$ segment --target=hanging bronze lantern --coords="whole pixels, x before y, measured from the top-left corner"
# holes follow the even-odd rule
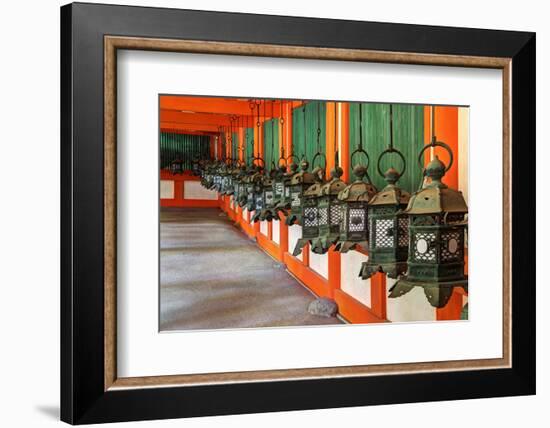
[[[353,170],[356,180],[345,188],[338,196],[341,204],[341,210],[342,220],[340,224],[339,237],[335,249],[343,253],[345,253],[354,248],[358,245],[366,247],[368,239],[368,202],[376,192],[376,188],[371,184],[367,171],[367,166],[363,165],[356,165]],[[367,181],[363,180],[367,176]]]
[[[269,222],[274,217],[269,208],[273,206],[273,182],[274,170],[271,170],[269,174],[264,173],[264,174],[260,182],[260,189],[261,189],[256,198],[256,211],[252,219],[254,222],[266,220],[269,218]]]
[[[406,272],[408,251],[408,216],[401,211],[408,205],[410,197],[409,193],[399,188],[396,183],[406,170],[406,161],[402,153],[393,147],[393,114],[392,107],[390,104],[390,140],[389,147],[380,154],[377,164],[378,173],[384,178],[387,184],[380,192],[373,196],[368,205],[369,237],[368,245],[369,251],[369,260],[362,264],[359,276],[366,280],[377,272],[385,272],[389,278],[396,278]],[[384,174],[380,166],[384,155],[395,154],[401,159],[402,167],[401,173],[391,166]]]
[[[262,191],[261,195],[261,199],[257,201],[257,205],[258,209],[253,217],[253,222],[262,221],[272,221],[274,214],[272,210],[274,201],[274,192],[273,185],[275,176],[277,173],[276,163],[272,162],[269,174],[265,170],[264,176],[261,182]],[[272,101],[271,118],[271,152],[274,156],[274,118],[273,109],[274,101]],[[264,118],[265,116],[265,103],[264,104]],[[266,125],[264,121],[264,130]]]
[[[207,166],[207,171],[205,175],[205,187],[208,189],[212,189],[213,185],[214,187],[215,178],[216,170],[217,172],[218,163],[217,161],[213,161]]]
[[[170,163],[170,171],[172,175],[182,175],[183,173],[183,162],[179,155],[177,155],[175,159]]]
[[[330,180],[321,187],[320,194],[317,201],[318,207],[319,232],[318,237],[312,240],[311,248],[314,253],[319,254],[325,254],[332,245],[336,243],[339,237],[340,230],[340,226],[342,219],[342,210],[341,202],[338,198],[339,193],[346,187],[346,183],[339,178],[343,175],[343,169],[339,166],[338,153],[336,150],[335,157],[335,167],[330,171]],[[337,132],[336,130],[337,116],[336,106],[334,109],[334,141],[337,142]],[[317,131],[318,145],[321,132],[320,125],[320,113],[318,107],[318,127]]]
[[[369,250],[369,260],[363,263],[359,274],[363,279],[367,279],[377,272],[385,272],[389,278],[396,278],[407,270],[408,242],[408,217],[402,210],[406,207],[411,195],[397,186],[396,183],[405,170],[400,173],[393,168],[389,168],[383,175],[388,184],[369,201],[369,229],[370,233],[368,246]],[[379,167],[379,174],[383,174]],[[382,153],[390,153],[386,151]]]
[[[299,166],[293,161],[296,157],[292,154],[285,161],[292,160],[288,168],[288,172],[284,172],[281,178],[280,185],[280,196],[278,201],[276,201],[275,207],[275,211],[283,213],[286,216],[291,208],[290,185],[292,178],[296,173]],[[278,183],[274,182],[275,187]]]
[[[409,251],[406,274],[400,277],[390,291],[389,297],[394,298],[404,295],[416,286],[423,288],[426,296],[431,305],[438,308],[444,307],[450,298],[455,287],[460,286],[467,290],[467,277],[464,273],[465,235],[468,207],[461,192],[447,187],[441,180],[453,164],[453,152],[447,144],[437,141],[434,132],[434,109],[432,106],[432,142],[423,148],[419,155],[419,166],[423,166],[423,154],[428,148],[441,147],[448,151],[450,160],[447,168],[436,155],[423,170],[423,187],[412,195],[407,207],[403,212],[409,219]]]
[[[247,168],[243,166],[244,170],[241,174],[239,190],[239,194],[237,200],[237,202],[241,208],[245,207],[248,203],[248,199],[249,191],[252,192],[252,185],[250,184],[250,180],[251,176],[255,173],[255,165],[251,165]]]
[[[298,224],[302,225],[302,206],[304,194],[307,189],[316,182],[316,178],[314,174],[307,172],[309,165],[304,153],[304,155],[300,164],[300,171],[292,176],[289,185],[290,211],[285,223],[288,225]],[[307,145],[306,107],[306,103],[304,103],[302,111],[303,113],[304,150]]]
[[[251,182],[251,177],[256,171],[256,167],[254,163],[253,145],[252,148],[252,153],[249,158],[249,166],[247,167],[244,161],[239,176],[239,190],[237,198],[237,202],[240,207],[243,208],[248,205],[249,199],[249,195],[252,191],[253,186]],[[253,109],[255,108],[255,104],[252,100],[249,104],[251,111],[250,117],[254,118],[253,117]],[[246,140],[245,144],[248,148],[248,144],[253,141]],[[243,157],[244,159],[245,147],[246,146],[242,146]],[[247,117],[247,124],[250,124]]]
[[[277,220],[279,219],[279,212],[284,211],[285,188],[285,184],[288,184],[287,178],[290,178],[290,174],[287,171],[288,162],[285,156],[285,138],[284,140],[285,133],[284,129],[285,121],[283,115],[283,102],[280,100],[279,122],[281,127],[281,135],[280,142],[281,140],[280,156],[277,162],[277,169],[273,179],[273,204],[271,208],[273,214],[273,218]],[[297,167],[295,164],[293,174]]]
[[[192,161],[192,175],[196,176],[200,176],[200,169],[199,158],[195,157],[194,157]]]
[[[340,179],[343,173],[343,169],[337,166],[331,170],[331,175],[330,180],[321,187],[319,196],[317,200],[318,208],[318,212],[319,232],[318,237],[313,240],[311,248],[314,253],[323,254],[338,240],[340,233],[340,225],[342,221],[342,204],[338,196],[346,187],[346,183]]]
[[[377,190],[371,181],[368,171],[370,162],[370,158],[368,154],[363,148],[362,104],[359,104],[359,135],[358,148],[351,153],[350,162],[356,180],[341,191],[338,196],[341,206],[341,212],[342,220],[340,224],[339,235],[338,241],[335,246],[335,250],[345,253],[354,248],[358,245],[366,247],[368,239],[368,201],[376,194]],[[354,166],[354,160],[362,155],[365,157],[365,164],[356,163]]]
[[[290,205],[290,213],[286,220],[286,225],[302,224],[302,205],[305,191],[316,182],[315,175],[307,171],[309,164],[304,158],[300,164],[301,170],[293,175],[290,181],[289,187]]]
[[[239,204],[240,199],[244,189],[243,179],[244,179],[246,172],[246,166],[242,163],[237,169],[236,167],[236,172],[233,179],[233,198],[235,203]]]
[[[286,173],[287,168],[285,159],[282,156],[279,160],[278,168],[275,171],[273,178],[273,202],[270,208],[273,212],[273,216],[276,220],[278,218],[277,213],[279,209],[278,207],[284,195],[284,181]],[[281,160],[283,160],[285,164],[280,164]]]
[[[307,188],[303,195],[303,200],[301,206],[301,214],[302,236],[299,238],[293,251],[293,256],[298,256],[301,252],[304,246],[309,242],[318,237],[319,231],[319,223],[318,200],[321,194],[321,189],[325,181],[324,168],[318,167],[313,169],[312,173],[316,182]]]
[[[314,167],[312,172],[315,182],[304,192],[301,207],[301,214],[302,236],[297,242],[292,255],[297,256],[308,242],[313,244],[314,240],[318,238],[320,230],[319,198],[321,197],[323,188],[325,184],[326,156],[321,150],[321,143],[320,139],[321,135],[320,120],[320,102],[317,105],[317,152],[313,158],[312,163]],[[324,165],[315,167],[315,163],[318,158],[324,160]],[[307,128],[304,126],[304,137]],[[305,125],[305,115],[304,117],[304,123]]]
[[[227,195],[228,190],[232,187],[232,181],[233,161],[230,157],[226,161],[224,166],[220,174],[221,178],[220,195]]]
[[[225,194],[229,196],[232,196],[233,199],[235,199],[235,190],[237,186],[237,178],[241,171],[240,161],[237,158],[233,163],[233,167],[230,169],[229,174],[229,183],[227,189],[225,190]]]
[[[212,183],[209,189],[218,192],[221,190],[222,174],[225,167],[224,163],[218,160],[213,168],[212,173]]]
[[[260,208],[261,210],[262,187],[261,183],[263,179],[263,167],[258,164],[254,167],[253,172],[249,177],[246,184],[247,198],[246,208],[249,212],[256,211],[258,207],[258,200],[260,200]],[[256,161],[261,160],[263,163],[263,159],[259,158],[255,158]]]

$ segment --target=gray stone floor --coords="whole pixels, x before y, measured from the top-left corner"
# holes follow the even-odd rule
[[[285,267],[266,254],[230,221],[222,211],[217,209],[163,208],[161,212],[160,247],[161,286],[160,291],[160,327],[162,331],[197,329],[211,329],[341,324],[337,318],[327,318],[309,314],[307,309],[314,296],[286,271]]]

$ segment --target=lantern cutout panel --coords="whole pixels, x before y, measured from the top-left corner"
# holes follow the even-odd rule
[[[363,263],[359,276],[366,280],[377,272],[385,272],[389,278],[396,278],[406,272],[409,240],[408,235],[408,217],[403,211],[406,207],[410,199],[410,194],[398,187],[396,183],[404,171],[400,173],[393,168],[389,168],[384,175],[387,185],[378,193],[371,198],[368,205],[369,236],[368,243],[369,257],[368,261]]]
[[[325,254],[331,246],[337,242],[340,234],[340,227],[342,220],[342,205],[337,196],[346,188],[346,183],[339,178],[344,174],[342,168],[338,166],[331,170],[331,177],[329,181],[322,186],[318,202],[319,230],[319,236],[312,241],[312,251],[317,254]]]
[[[280,182],[281,190],[279,200],[275,204],[275,209],[277,212],[281,212],[285,215],[288,215],[288,211],[290,210],[291,206],[290,187],[292,178],[296,173],[298,166],[296,163],[292,162],[289,167],[289,171],[284,173]],[[275,186],[279,183],[275,182],[273,186]]]
[[[318,237],[319,231],[319,223],[318,200],[321,194],[321,190],[324,183],[324,169],[317,167],[312,172],[316,181],[304,193],[301,207],[302,209],[301,217],[302,221],[302,237],[298,239],[298,240],[292,254],[297,257],[301,252],[304,246],[309,242]]]
[[[368,203],[378,190],[368,180],[367,167],[363,165],[356,165],[353,171],[357,179],[341,191],[338,196],[341,206],[341,212],[342,220],[340,224],[338,241],[336,244],[336,250],[344,253],[354,248],[358,245],[366,247],[368,238]],[[364,181],[365,176],[368,181]]]
[[[315,183],[315,176],[311,173],[307,171],[309,164],[304,158],[300,165],[301,170],[292,176],[289,187],[290,205],[290,210],[289,215],[286,220],[287,225],[299,224],[302,225],[302,204],[305,191],[313,184]]]
[[[454,287],[461,286],[467,291],[467,277],[464,272],[465,239],[466,219],[468,210],[467,205],[461,192],[447,187],[441,180],[448,168],[435,156],[425,169],[427,179],[422,189],[412,195],[407,207],[403,212],[409,218],[409,251],[406,274],[400,277],[390,291],[389,297],[394,298],[402,296],[416,286],[422,287],[428,300],[432,306],[439,308],[444,307],[451,297]],[[452,154],[446,144],[437,142],[436,144],[444,147]],[[427,145],[423,151],[431,145]]]

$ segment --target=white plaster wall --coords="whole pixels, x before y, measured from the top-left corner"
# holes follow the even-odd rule
[[[174,181],[172,180],[161,180],[160,183],[160,198],[163,199],[174,199]]]
[[[326,279],[328,279],[328,254],[322,254],[322,255],[314,253],[308,249],[309,253],[309,267],[317,273]]]
[[[393,322],[428,321],[436,321],[436,308],[432,307],[425,296],[423,289],[420,287],[414,287],[409,293],[397,298],[387,298],[387,319]],[[395,284],[396,280],[388,278],[386,280],[386,292]]]
[[[369,257],[357,251],[349,251],[349,252],[341,254],[341,289],[346,293],[370,308],[371,306],[371,284],[370,279],[364,280],[358,276],[362,263],[368,260]]]
[[[268,222],[266,221],[261,221],[260,224],[260,231],[263,235],[268,236]]]
[[[279,245],[280,243],[280,228],[281,226],[280,221],[274,221],[276,220],[272,221],[273,226],[272,227],[272,241]]]
[[[241,214],[243,219],[246,219],[247,213],[247,209],[245,208],[242,209],[242,214]]]
[[[289,226],[288,230],[289,238],[289,246],[288,250],[292,255],[292,253],[299,238],[301,238],[302,232],[302,227],[299,225],[291,225],[293,226]],[[303,257],[301,252],[297,257],[299,260],[303,260]]]
[[[217,200],[217,192],[204,188],[198,181],[184,181],[184,199],[214,200]]]

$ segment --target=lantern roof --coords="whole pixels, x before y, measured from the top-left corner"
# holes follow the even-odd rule
[[[400,188],[395,184],[401,175],[393,168],[391,166],[384,175],[385,179],[388,184],[379,192],[373,196],[368,205],[376,206],[391,205],[407,205],[410,199],[410,194],[404,190]]]
[[[343,173],[343,169],[338,166],[331,170],[330,175],[330,180],[324,184],[321,188],[320,193],[322,195],[338,195],[346,187],[346,183],[340,179]]]
[[[273,175],[271,174],[269,175],[263,175],[262,179],[261,180],[263,186],[266,187],[271,187],[273,182]]]
[[[325,183],[324,178],[324,169],[317,167],[311,172],[315,178],[315,183],[308,187],[304,193],[304,197],[316,197],[321,195],[321,190]]]
[[[262,169],[260,166],[256,165],[250,167],[248,174],[244,177],[243,181],[247,183],[252,183],[262,179],[263,175],[262,172],[261,174]]]
[[[286,170],[286,166],[282,165],[279,165],[273,172],[272,178],[276,180],[280,180],[281,179],[285,176]]]
[[[307,160],[303,160],[300,164],[300,171],[294,174],[292,178],[290,183],[291,185],[302,184],[313,184],[315,181],[315,175],[312,173],[307,171],[309,164]]]
[[[377,190],[370,182],[363,181],[363,178],[366,174],[366,168],[360,164],[354,167],[353,173],[358,178],[352,183],[339,192],[338,197],[339,200],[349,202],[358,202],[365,201],[367,202],[376,194]]]
[[[446,166],[435,156],[433,160],[426,166],[426,176],[432,180],[428,183],[424,184],[423,188],[412,195],[410,199],[407,208],[402,212],[410,215],[419,214],[434,214],[450,212],[451,213],[468,213],[468,208],[461,191],[448,188],[441,180],[445,173]]]

